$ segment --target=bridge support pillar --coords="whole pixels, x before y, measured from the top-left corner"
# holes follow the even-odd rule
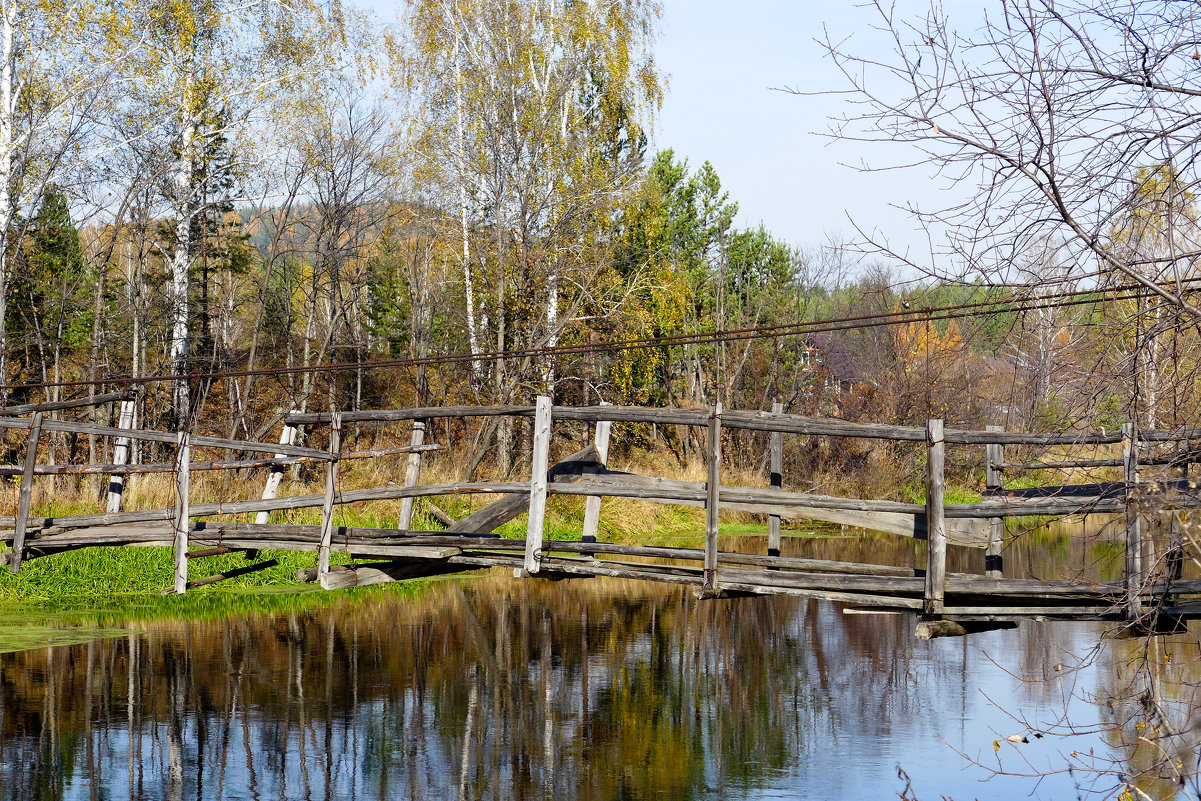
[[[719,401],[712,407],[709,418],[707,437],[707,473],[705,507],[706,517],[706,529],[703,580],[701,595],[705,597],[715,597],[719,594],[718,572],[719,501],[721,468],[721,422],[722,406]]]
[[[990,528],[988,544],[985,553],[985,577],[999,579],[1003,577],[1003,554],[1004,522],[1002,518],[989,518]],[[993,493],[1002,489],[1004,481],[1003,467],[1004,463],[1004,446],[999,443],[988,443],[986,447],[986,493]],[[986,426],[987,431],[1003,431],[1003,426]]]
[[[945,444],[943,419],[933,419],[928,421],[926,433],[927,450],[926,505],[927,529],[927,565],[925,578],[923,612],[926,616],[940,616],[944,610],[947,546],[944,503],[945,481]]]
[[[530,575],[539,573],[542,552],[547,494],[549,453],[552,431],[552,401],[550,397],[539,395],[536,400],[534,423],[531,475],[531,485],[525,553],[522,571]]]

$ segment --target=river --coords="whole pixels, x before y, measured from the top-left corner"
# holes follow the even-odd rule
[[[1027,622],[1015,629],[926,642],[915,639],[909,616],[847,614],[836,604],[785,597],[698,601],[684,590],[618,580],[522,580],[492,575],[436,581],[419,590],[385,589],[239,601],[236,593],[207,615],[194,599],[186,616],[168,612],[91,620],[82,642],[0,653],[0,799],[719,799],[1034,798],[1119,797],[1126,773],[1142,771],[1170,750],[1192,798],[1196,756],[1180,738],[1162,735],[1187,717],[1201,670],[1196,631],[1152,641],[1102,639],[1104,624]],[[1111,572],[1110,547],[1051,536],[1012,556],[1007,570],[1023,571],[1034,561],[1060,575]],[[787,541],[786,555],[862,557],[897,563],[915,559],[912,544],[870,537]],[[1138,780],[1139,793],[1172,799],[1179,785],[1162,767]],[[952,569],[965,569],[980,555],[952,549]]]

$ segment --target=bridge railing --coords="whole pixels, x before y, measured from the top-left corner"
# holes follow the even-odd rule
[[[943,610],[947,578],[945,549],[948,543],[984,549],[984,573],[989,578],[1001,578],[1006,517],[1127,514],[1125,580],[1131,615],[1138,614],[1138,590],[1149,578],[1142,555],[1149,545],[1141,524],[1145,499],[1154,495],[1160,505],[1180,510],[1201,505],[1188,480],[1140,482],[1139,466],[1159,465],[1184,469],[1201,459],[1201,450],[1190,448],[1190,443],[1201,438],[1201,428],[1138,432],[1132,425],[1117,431],[1050,433],[1006,432],[995,427],[979,430],[945,428],[941,420],[930,420],[925,428],[823,419],[784,413],[778,405],[771,412],[713,409],[669,409],[604,405],[588,407],[556,406],[543,396],[534,405],[434,407],[359,411],[340,415],[344,423],[415,421],[419,426],[432,419],[504,416],[536,418],[523,572],[538,573],[544,548],[544,511],[547,494],[582,495],[589,499],[581,543],[594,542],[600,498],[617,497],[699,506],[706,510],[705,546],[703,556],[703,593],[717,593],[732,583],[721,581],[716,522],[722,508],[766,514],[769,518],[768,557],[779,556],[779,519],[790,514],[915,537],[928,540],[922,610],[934,616]],[[926,443],[925,504],[784,492],[780,467],[783,435],[810,435]],[[641,423],[706,428],[707,481],[698,483],[631,475],[602,470],[560,480],[542,481],[553,424],[561,420],[597,424],[596,448],[607,450],[610,424]],[[771,436],[771,490],[721,485],[721,428],[768,432]],[[981,503],[949,504],[944,501],[946,446],[985,446],[986,489]],[[1053,467],[1124,467],[1123,482],[1006,491],[1004,473]],[[1004,457],[1006,446],[1102,446],[1123,443],[1124,458],[1007,464]],[[1180,450],[1171,456],[1140,457],[1139,443],[1178,443]],[[288,414],[286,425],[321,425],[333,419],[329,413]]]
[[[932,419],[924,428],[840,421],[773,412],[708,409],[665,409],[624,406],[557,406],[542,396],[533,405],[435,407],[285,415],[279,444],[134,429],[125,420],[117,427],[44,419],[45,408],[22,409],[33,418],[0,415],[0,428],[28,430],[25,464],[0,467],[0,475],[22,476],[17,516],[0,521],[12,526],[10,568],[16,572],[23,558],[94,544],[171,544],[175,550],[175,591],[186,591],[189,536],[206,543],[218,537],[217,547],[317,549],[316,578],[328,583],[330,550],[335,547],[334,509],[340,505],[400,499],[403,507],[395,529],[336,527],[342,550],[387,558],[412,553],[412,547],[476,548],[484,543],[490,552],[520,552],[520,572],[536,576],[551,552],[589,556],[633,556],[701,561],[699,574],[679,574],[709,596],[746,587],[745,567],[828,569],[814,561],[780,557],[779,523],[782,517],[799,516],[925,539],[928,544],[920,597],[897,603],[935,616],[946,612],[947,544],[964,545],[985,550],[984,576],[999,579],[1006,517],[1126,513],[1125,581],[1129,614],[1137,614],[1141,590],[1149,576],[1141,504],[1152,494],[1174,509],[1201,505],[1187,480],[1141,482],[1138,468],[1155,464],[1182,469],[1201,458],[1191,444],[1201,438],[1201,429],[1139,432],[1131,425],[1120,431],[1044,434],[948,428]],[[789,435],[845,437],[926,444],[926,500],[922,504],[785,491],[782,476],[783,439]],[[427,423],[438,418],[533,417],[530,479],[419,485],[420,456],[440,446],[424,443]],[[155,472],[176,474],[178,499],[174,508],[121,511],[118,506],[102,514],[30,518],[29,492],[34,476],[96,474],[115,476]],[[689,482],[611,471],[606,466],[610,432],[613,423],[642,423],[699,427],[705,430],[707,473],[705,482]],[[671,549],[597,542],[601,503],[608,496],[705,508],[704,549]],[[177,459],[154,464],[37,465],[37,439],[44,430],[173,444]],[[722,485],[722,428],[769,433],[771,478],[769,489]],[[261,498],[198,504],[189,503],[191,471],[268,467],[269,473]],[[947,445],[985,447],[986,489],[981,503],[947,504],[944,495]],[[413,499],[465,493],[500,496],[497,501],[440,531],[411,531]],[[1123,482],[1007,491],[1005,472],[1055,467],[1123,467]],[[718,548],[718,522],[721,509],[758,513],[769,517],[768,549],[765,555],[721,553]],[[403,485],[339,491],[337,482],[340,461],[409,454]],[[350,423],[395,423],[413,422],[409,446],[348,452],[340,449],[342,427]],[[1006,463],[1006,445],[1043,446],[1110,445],[1123,443],[1123,458]],[[545,505],[552,494],[587,497],[582,537],[576,542],[545,541]],[[280,498],[275,496],[286,467],[302,463],[326,464],[325,492]],[[915,577],[900,567],[863,565],[849,568],[845,589],[825,591],[824,598],[863,601],[872,576]],[[551,465],[554,426],[564,420],[594,425],[592,445]],[[321,526],[269,524],[271,511],[321,507]],[[500,541],[488,536],[498,525],[523,513],[528,516],[525,540]],[[300,426],[330,426],[328,449],[295,445]],[[260,458],[192,460],[194,447],[270,455]],[[1171,456],[1142,456],[1140,443],[1179,443]],[[255,523],[192,520],[254,512]],[[794,577],[767,575],[755,581],[798,582]],[[116,394],[88,399],[91,403],[123,401]],[[629,562],[612,570],[638,573]],[[577,568],[556,562],[556,572]],[[474,564],[466,552],[457,564]]]

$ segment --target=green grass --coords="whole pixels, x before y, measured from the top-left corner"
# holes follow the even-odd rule
[[[463,580],[468,576],[445,576],[324,593],[315,584],[268,587],[205,587],[194,590],[183,596],[133,593],[106,597],[60,597],[51,601],[27,600],[0,600],[0,653],[51,646],[79,644],[101,638],[124,636],[141,633],[135,624],[164,620],[218,620],[233,616],[269,615],[284,612],[300,612],[337,606],[371,604],[382,595],[418,599],[442,581]]]
[[[173,582],[173,554],[169,548],[133,547],[98,547],[77,550],[23,562],[20,573],[15,575],[6,570],[0,571],[0,603],[14,601],[42,603],[64,599],[92,602],[159,594]],[[316,554],[309,552],[282,551],[262,551],[259,559],[278,559],[278,566],[228,580],[225,587],[266,587],[294,584],[297,570],[313,566]],[[193,580],[252,564],[239,553],[189,560],[189,579]],[[331,554],[331,561],[335,564],[347,562],[345,555]]]

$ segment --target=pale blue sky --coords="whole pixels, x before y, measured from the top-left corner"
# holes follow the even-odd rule
[[[864,228],[882,232],[896,245],[929,254],[911,219],[891,206],[915,202],[927,208],[941,203],[940,189],[926,169],[866,174],[842,164],[866,161],[875,166],[912,159],[912,152],[831,142],[817,133],[828,128],[828,118],[849,108],[840,96],[796,96],[771,89],[785,86],[807,92],[843,88],[841,80],[815,39],[823,37],[823,23],[840,37],[851,35],[854,49],[861,53],[889,44],[870,29],[874,13],[849,0],[823,2],[768,0],[663,0],[663,26],[655,55],[662,71],[670,74],[670,87],[652,139],[654,148],[672,147],[695,167],[710,160],[740,210],[739,225],[753,226],[762,221],[772,232],[795,245],[818,245],[830,234],[849,240],[857,236],[852,219]],[[359,0],[387,20],[396,20],[397,0]],[[897,6],[919,14],[928,7],[929,0],[899,0]],[[966,0],[946,0],[946,5],[978,10],[980,4]]]
[[[891,206],[916,203],[927,209],[942,204],[942,190],[926,168],[867,174],[846,165],[867,162],[875,167],[913,159],[910,150],[833,141],[819,134],[828,130],[829,117],[849,110],[845,96],[799,96],[772,90],[781,86],[811,92],[845,88],[844,81],[815,39],[823,38],[825,24],[837,40],[848,36],[855,52],[867,53],[890,44],[871,28],[874,12],[844,0],[817,2],[665,0],[663,34],[656,52],[661,67],[672,77],[655,139],[656,147],[671,147],[697,165],[709,159],[740,208],[740,224],[755,225],[762,221],[771,231],[797,245],[815,245],[831,234],[849,240],[858,237],[852,219],[862,228],[880,231],[896,246],[928,255],[928,248],[910,217]],[[896,5],[920,14],[929,2],[903,0]]]

